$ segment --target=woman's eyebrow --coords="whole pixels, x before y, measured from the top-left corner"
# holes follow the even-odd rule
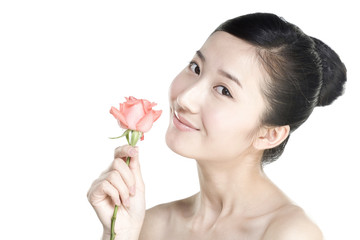
[[[200,59],[204,62],[206,61],[204,56],[199,49],[197,52],[196,50],[196,53]]]
[[[221,69],[220,70],[219,68],[218,73],[221,75],[231,80],[237,84],[240,88],[243,88],[242,85],[238,79],[238,78],[227,72]],[[197,51],[196,52],[196,53],[201,60],[202,62],[206,62],[205,56],[204,56],[200,50],[199,50]]]
[[[238,78],[225,71],[221,69],[220,70],[219,68],[218,73],[221,75],[231,80],[237,84],[240,88],[243,88],[242,85],[238,79]]]

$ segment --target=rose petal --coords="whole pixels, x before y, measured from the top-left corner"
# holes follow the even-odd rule
[[[115,107],[111,107],[110,112],[118,121],[120,126],[125,129],[128,128],[128,125],[126,121],[125,117],[122,112],[121,112],[117,109]]]
[[[141,99],[143,107],[145,113],[147,113],[152,110],[152,107],[150,102],[144,99]]]
[[[154,122],[161,116],[162,112],[162,110],[152,110],[153,114],[153,122]]]
[[[128,104],[126,105],[131,106],[136,104],[140,101],[134,97],[130,96],[129,98],[125,97],[126,101],[124,104]]]
[[[150,112],[147,114],[137,123],[136,128],[139,131],[144,132],[142,133],[149,131],[151,128],[153,124],[153,112]]]
[[[125,129],[129,129],[129,127],[121,122],[122,121],[118,120],[118,123],[121,128]]]
[[[134,105],[130,108],[125,109],[123,113],[125,115],[127,124],[128,124],[129,128],[129,129],[136,130],[140,130],[138,129],[137,128],[137,124],[143,117],[145,113],[144,114],[143,108],[141,103],[139,101],[139,103]]]

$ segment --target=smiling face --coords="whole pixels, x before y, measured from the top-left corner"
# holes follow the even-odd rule
[[[166,135],[167,145],[175,152],[183,156],[199,160],[214,161],[221,161],[238,159],[247,155],[258,151],[253,146],[253,142],[259,132],[260,120],[265,108],[265,103],[261,94],[260,83],[263,78],[256,55],[255,47],[225,32],[215,32],[208,39],[199,51],[197,51],[192,61],[172,82],[169,93],[171,113],[170,122]]]

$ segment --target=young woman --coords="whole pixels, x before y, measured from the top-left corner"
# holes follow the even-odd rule
[[[306,215],[302,209],[296,205],[268,179],[261,166],[277,159],[282,153],[291,133],[299,127],[309,116],[315,107],[328,105],[342,94],[346,77],[346,69],[335,52],[322,42],[303,33],[298,27],[272,14],[256,13],[232,19],[220,25],[195,54],[190,63],[172,82],[169,95],[171,112],[169,127],[166,136],[167,145],[176,153],[196,160],[199,174],[200,192],[189,198],[157,206],[145,211],[144,187],[137,155],[138,149],[126,145],[115,149],[115,159],[111,167],[94,182],[89,191],[88,198],[104,227],[103,239],[109,239],[111,218],[115,204],[120,205],[116,225],[116,239],[168,240],[185,239],[217,239],[228,240],[232,239],[281,240],[315,240],[322,239],[321,231]],[[123,160],[128,156],[132,157],[129,168]]]

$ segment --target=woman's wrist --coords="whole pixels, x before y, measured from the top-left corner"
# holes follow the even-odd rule
[[[104,232],[103,231],[103,235],[101,239],[102,240],[110,240],[110,234],[108,234]]]

